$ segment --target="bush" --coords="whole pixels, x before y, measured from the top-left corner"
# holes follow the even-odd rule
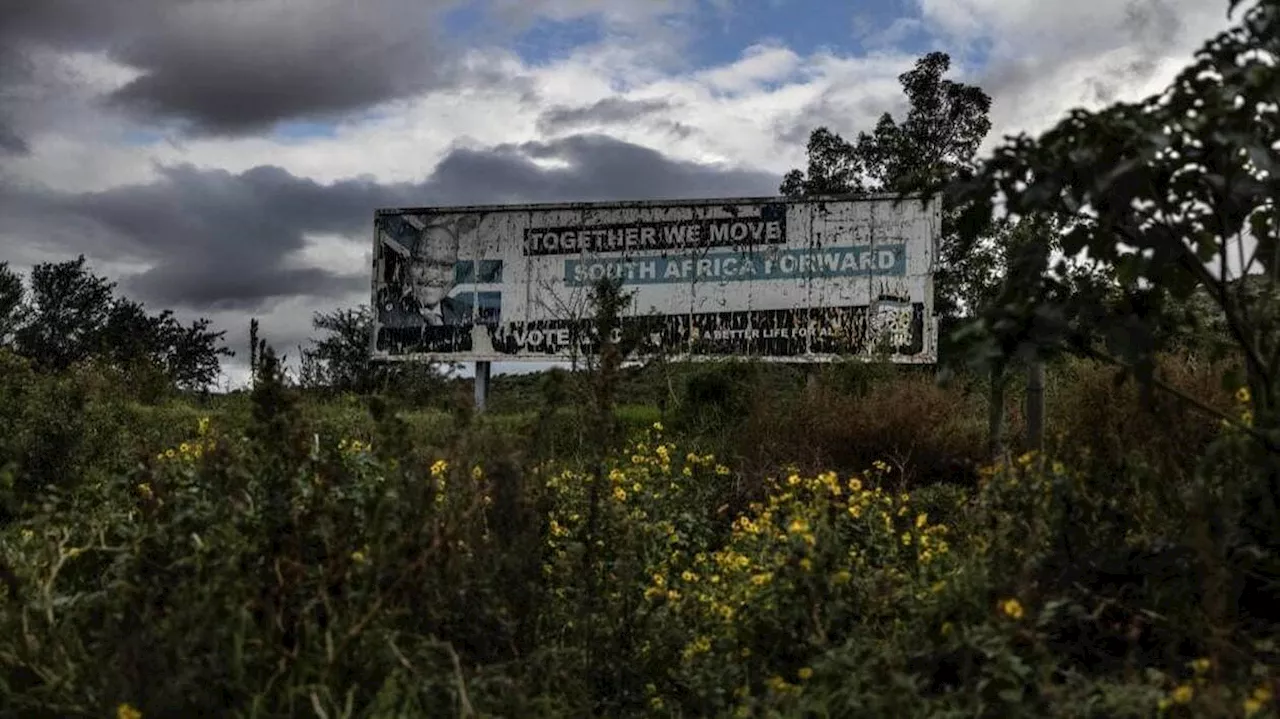
[[[811,473],[827,468],[844,473],[859,471],[877,461],[889,462],[904,487],[943,482],[972,484],[972,468],[985,458],[986,442],[981,397],[965,396],[959,389],[939,387],[930,377],[906,374],[893,382],[874,387],[859,396],[842,394],[820,384],[813,392],[783,398],[762,396],[752,407],[731,444],[734,457],[766,474],[785,462],[795,462]]]
[[[1133,442],[1204,441],[1201,460],[1186,468],[1116,441],[1117,452],[1029,454],[968,472],[946,468],[981,451],[982,397],[908,373],[854,393],[757,368],[748,410],[732,424],[668,433],[649,406],[616,411],[633,430],[622,446],[595,446],[583,413],[548,384],[542,412],[472,416],[397,408],[378,398],[306,399],[268,374],[252,394],[208,403],[143,404],[119,391],[102,371],[38,376],[17,363],[0,379],[1,415],[16,430],[0,437],[16,498],[0,540],[0,716],[99,716],[125,705],[147,717],[218,715],[293,716],[724,716],[803,715],[1077,717],[1275,715],[1270,692],[1279,638],[1269,617],[1279,570],[1250,544],[1254,448],[1243,434],[1133,419],[1080,391],[1072,399]],[[1104,386],[1083,371],[1068,378],[1083,388]],[[1227,399],[1235,417],[1252,411],[1248,399]]]

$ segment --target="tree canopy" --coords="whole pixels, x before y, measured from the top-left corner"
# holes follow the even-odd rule
[[[226,332],[210,330],[210,321],[201,317],[185,325],[168,309],[152,315],[141,303],[116,295],[116,285],[92,272],[83,255],[74,260],[36,265],[31,271],[29,292],[24,286],[22,276],[0,263],[0,341],[45,370],[59,371],[91,359],[107,362],[126,370],[148,367],[161,373],[175,387],[186,390],[205,390],[215,381],[220,370],[220,358],[234,354],[220,343]]]
[[[948,53],[932,52],[921,57],[911,69],[898,77],[908,100],[907,116],[900,122],[886,111],[871,132],[861,132],[853,143],[823,126],[812,131],[807,147],[807,171],[793,170],[785,175],[779,192],[792,197],[881,193],[910,193],[935,191],[973,165],[977,149],[990,131],[990,97],[979,87],[945,78],[951,63]],[[935,282],[935,314],[946,321],[959,316],[993,293],[1002,258],[999,243],[972,244],[959,251],[953,213],[945,206]]]

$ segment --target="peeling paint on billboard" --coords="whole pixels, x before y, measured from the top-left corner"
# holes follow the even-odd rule
[[[625,331],[644,337],[646,350],[674,357],[751,357],[779,361],[824,361],[847,358],[923,364],[936,361],[936,328],[932,314],[932,281],[940,217],[936,199],[876,197],[852,199],[749,198],[688,201],[390,209],[375,213],[372,298],[375,311],[373,357],[381,359],[439,359],[455,361],[570,360],[592,350],[590,294],[595,283],[605,277],[618,279],[632,300],[623,320]]]

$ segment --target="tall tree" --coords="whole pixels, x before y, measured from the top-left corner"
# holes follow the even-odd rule
[[[990,98],[981,88],[944,78],[951,65],[948,54],[935,51],[920,58],[912,68],[898,77],[910,105],[901,124],[889,113],[883,114],[872,133],[861,132],[853,144],[823,126],[812,131],[807,147],[808,161],[807,172],[796,169],[786,173],[779,192],[792,197],[847,194],[933,192],[973,165],[976,151],[990,130]],[[959,251],[955,230],[955,213],[945,205],[935,284],[935,314],[948,322],[967,310],[973,312],[975,300],[992,294],[1001,254],[994,238]]]
[[[369,355],[372,326],[372,312],[368,306],[362,305],[355,308],[345,308],[326,313],[318,312],[313,315],[313,328],[325,333],[321,338],[312,340],[312,346],[303,351],[303,362],[313,367],[314,376],[311,381],[342,391],[371,391],[377,384],[376,372]]]
[[[159,371],[172,385],[185,390],[206,390],[220,372],[220,358],[234,354],[220,343],[225,333],[210,330],[210,321],[201,317],[184,326],[168,309],[152,316],[141,303],[115,295],[115,284],[93,273],[82,255],[75,260],[37,265],[31,272],[30,303],[23,299],[21,278],[0,266],[0,339],[4,338],[9,323],[17,350],[44,369],[58,371],[90,358],[105,360],[125,370],[138,369],[145,365]],[[16,309],[4,310],[14,300]]]
[[[303,386],[361,393],[369,393],[390,389],[403,398],[420,403],[439,401],[444,395],[445,370],[456,368],[456,363],[422,362],[379,363],[371,360],[370,353],[373,319],[372,309],[366,305],[313,314],[313,328],[323,333],[320,337],[311,339],[310,346],[302,350]]]
[[[222,344],[226,332],[210,330],[211,321],[205,318],[197,318],[185,326],[166,310],[157,320],[160,326],[159,358],[167,374],[178,388],[191,391],[205,391],[216,381],[221,369],[220,357],[233,357],[235,353]]]
[[[27,309],[26,304],[25,290],[21,275],[10,269],[8,262],[0,262],[0,347],[10,346],[13,342],[15,333],[22,323]]]
[[[1256,0],[1238,25],[1210,40],[1165,91],[1135,103],[1119,103],[1095,113],[1078,110],[1040,137],[1012,137],[973,175],[949,188],[952,201],[964,206],[960,247],[989,231],[999,202],[1008,215],[1052,215],[1067,229],[1060,238],[1065,256],[1085,254],[1115,278],[1110,295],[1065,284],[1061,262],[1040,245],[1022,248],[1000,296],[970,328],[972,359],[983,363],[1018,354],[1026,356],[1069,351],[1113,363],[1134,374],[1145,391],[1168,391],[1233,425],[1256,442],[1254,481],[1244,502],[1260,536],[1280,555],[1280,215],[1280,130],[1275,101],[1280,94],[1280,0]],[[1186,307],[1198,297],[1209,298],[1219,312],[1245,374],[1223,378],[1238,387],[1250,411],[1245,417],[1224,416],[1159,380],[1156,358],[1186,321]],[[1256,274],[1252,281],[1239,281],[1238,276]]]
[[[35,265],[31,273],[31,316],[16,331],[17,344],[21,352],[45,369],[60,370],[91,356],[100,348],[104,329],[112,313],[114,284],[93,274],[88,268],[82,254],[76,260]]]

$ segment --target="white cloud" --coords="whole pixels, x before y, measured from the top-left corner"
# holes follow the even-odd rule
[[[966,79],[980,83],[993,97],[993,140],[1006,132],[1044,130],[1072,107],[1095,109],[1118,100],[1134,100],[1165,87],[1209,36],[1227,27],[1226,0],[1077,0],[1073,2],[1027,2],[1023,0],[916,0],[925,27],[961,56],[985,56],[985,69]]]
[[[749,46],[736,62],[699,73],[694,77],[695,81],[705,84],[715,90],[733,93],[747,92],[760,89],[768,83],[786,81],[799,67],[802,58],[788,48],[774,44]]]
[[[289,269],[323,269],[351,274],[360,274],[368,271],[372,261],[372,237],[352,236],[329,234],[307,233],[304,238],[306,244],[285,259],[284,266]]]

